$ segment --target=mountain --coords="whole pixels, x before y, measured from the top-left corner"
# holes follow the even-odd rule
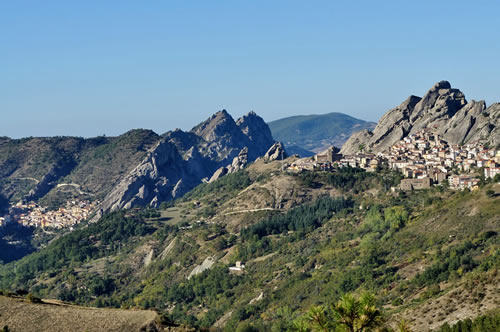
[[[217,113],[187,132],[176,130],[168,132],[161,136],[150,130],[135,129],[117,137],[99,137],[86,139],[78,137],[47,137],[16,139],[4,137],[0,138],[0,197],[15,202],[22,200],[40,201],[42,205],[56,208],[75,197],[102,201],[101,208],[103,212],[119,208],[150,204],[156,206],[162,201],[178,198],[198,184],[205,178],[210,178],[218,168],[230,164],[243,148],[247,148],[249,162],[265,154],[274,141],[267,125],[257,114],[251,112],[236,121],[224,110]],[[2,209],[4,200],[0,199]]]
[[[144,157],[147,151],[159,140],[160,136],[149,130],[136,129],[117,137],[99,137],[86,139],[78,137],[33,137],[20,139],[0,138],[0,194],[13,203],[22,199],[29,200],[41,200],[44,205],[56,207],[75,196],[92,199],[103,199],[121,177],[132,170]]]
[[[128,208],[147,205],[157,207],[161,202],[178,198],[196,186],[205,178],[209,179],[216,170],[229,164],[244,150],[245,154],[245,163],[250,162],[263,155],[274,143],[270,130],[263,120],[252,111],[236,121],[223,109],[188,132],[184,132],[179,129],[164,134],[162,139],[150,150],[144,160],[134,169],[121,180],[105,198],[100,207],[103,213],[122,208]]]
[[[488,194],[500,191],[500,186],[490,183],[473,192],[461,192],[440,188],[394,195],[389,188],[398,184],[399,175],[387,171],[381,174],[346,168],[333,173],[322,172],[293,174],[280,171],[282,160],[267,161],[262,158],[246,168],[210,183],[201,184],[165,209],[118,210],[102,217],[99,222],[79,226],[75,231],[52,241],[44,248],[17,261],[0,267],[0,288],[7,290],[24,289],[41,298],[54,298],[82,305],[157,310],[166,320],[198,327],[235,331],[242,323],[280,331],[312,306],[336,302],[344,293],[369,291],[376,294],[389,324],[405,319],[414,331],[425,331],[438,328],[441,324],[488,314],[498,306],[499,235],[500,196]],[[245,268],[235,269],[238,261],[244,262]],[[292,157],[284,162],[291,163],[297,160]],[[0,320],[8,314],[0,311]]]
[[[348,115],[340,113],[327,113],[329,114],[317,115],[293,116],[273,121],[268,123],[273,136],[276,140],[284,142],[285,146],[290,154],[298,153],[301,157],[307,157],[308,151],[315,152],[320,152],[332,145],[339,147],[347,140],[352,133],[364,129],[373,129],[375,124],[354,118]]]
[[[379,121],[373,131],[365,130],[354,133],[340,150],[342,154],[353,154],[359,151],[361,145],[366,150],[377,152],[386,150],[399,140],[424,128],[429,128],[452,144],[464,144],[479,141],[487,142],[494,146],[500,144],[500,103],[493,104],[487,107],[485,101],[467,101],[464,94],[458,89],[453,89],[448,81],[440,81],[433,86],[423,97],[411,96],[400,105],[388,111]]]

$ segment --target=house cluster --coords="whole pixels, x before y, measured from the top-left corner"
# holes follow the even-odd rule
[[[72,200],[67,202],[66,206],[53,211],[40,206],[36,203],[32,202],[26,204],[21,202],[10,208],[9,214],[1,218],[0,219],[0,225],[3,225],[9,222],[16,222],[25,226],[41,227],[43,228],[47,227],[60,228],[69,227],[79,223],[90,216],[90,215],[98,203],[96,202]]]
[[[427,183],[442,183],[446,181],[452,189],[475,189],[480,180],[470,174],[472,172],[483,167],[485,177],[491,178],[500,173],[500,150],[490,149],[480,143],[473,143],[465,145],[451,145],[427,128],[414,134],[408,136],[391,147],[388,153],[379,155],[387,162],[389,168],[399,170],[407,178],[412,179],[401,185],[401,190],[407,190],[409,184],[414,189],[427,187]]]
[[[450,145],[429,129],[424,129],[414,134],[411,134],[392,146],[387,152],[374,154],[368,153],[360,153],[353,155],[340,155],[337,148],[331,148],[324,152],[316,155],[314,159],[308,158],[298,159],[287,168],[292,171],[311,170],[332,170],[336,167],[359,167],[371,172],[375,171],[383,165],[391,169],[400,171],[405,177],[400,186],[400,190],[408,190],[429,188],[432,184],[440,184],[447,182],[452,189],[476,188],[480,180],[469,173],[483,168],[485,178],[493,178],[500,173],[500,149],[491,149],[480,143],[473,143],[465,145]]]

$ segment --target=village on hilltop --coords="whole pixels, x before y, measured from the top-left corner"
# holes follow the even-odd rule
[[[446,182],[451,189],[476,189],[480,180],[472,173],[482,169],[485,178],[495,178],[496,174],[500,176],[500,149],[490,148],[486,145],[481,143],[472,143],[464,145],[455,145],[449,144],[429,129],[425,129],[404,138],[392,146],[387,152],[374,154],[364,151],[364,147],[360,145],[360,152],[354,155],[341,155],[336,147],[331,147],[323,153],[316,154],[313,158],[303,158],[297,160],[287,167],[288,171],[317,170],[332,170],[336,167],[357,167],[373,172],[385,165],[387,168],[400,171],[405,178],[401,182],[399,188],[393,188],[405,191],[429,188],[432,184],[442,184]]]
[[[395,190],[408,191],[428,188],[435,184],[446,184],[453,189],[477,189],[480,181],[478,172],[482,172],[485,178],[500,180],[500,148],[491,148],[481,143],[472,143],[464,145],[458,145],[450,144],[428,129],[424,129],[416,133],[409,135],[390,147],[387,152],[372,153],[364,151],[365,147],[360,145],[360,151],[354,155],[343,155],[333,146],[321,153],[317,154],[312,158],[300,158],[286,166],[286,170],[294,172],[319,170],[328,171],[333,171],[338,167],[358,167],[370,172],[375,172],[383,167],[399,171],[404,176],[398,188],[391,188]],[[34,202],[25,203],[21,202],[11,207],[8,214],[0,218],[0,227],[12,222],[26,226],[60,228],[71,227],[88,218],[99,203],[85,200],[72,200],[67,202],[65,207],[52,211],[40,206]]]
[[[0,226],[3,226],[9,223],[14,222],[24,226],[41,227],[62,228],[74,226],[89,217],[94,210],[98,203],[85,200],[71,200],[66,203],[66,206],[53,211],[40,206],[34,202],[25,203],[20,202],[10,208],[8,214],[0,218]]]

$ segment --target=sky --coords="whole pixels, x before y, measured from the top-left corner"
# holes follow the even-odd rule
[[[20,1],[0,1],[0,136],[12,137],[65,135],[76,136],[118,135],[133,128],[148,128],[160,134],[176,128],[188,130],[220,109],[225,109],[236,118],[253,110],[267,121],[294,115],[319,114],[339,111],[364,120],[376,121],[388,110],[398,105],[411,94],[422,96],[436,81],[447,80],[465,93],[467,99],[486,100],[487,104],[500,101],[500,19],[500,1],[281,1],[275,0],[255,1],[125,1]]]

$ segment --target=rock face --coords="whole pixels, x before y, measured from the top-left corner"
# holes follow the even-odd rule
[[[377,152],[384,151],[401,139],[424,128],[430,128],[453,144],[462,144],[475,141],[487,141],[494,145],[500,144],[500,120],[498,116],[500,112],[500,104],[494,104],[487,108],[484,101],[475,101],[467,102],[464,95],[460,90],[451,88],[450,82],[442,81],[437,83],[428,91],[424,97],[411,96],[400,105],[390,110],[381,118],[373,131],[364,130],[353,134],[341,149],[341,154],[353,154],[361,150]]]
[[[269,127],[256,113],[252,111],[237,120],[236,124],[240,129],[243,134],[248,138],[249,142],[247,146],[249,147],[248,154],[249,160],[254,160],[263,155],[267,151],[269,147],[274,141],[271,131]],[[270,144],[268,143],[273,142]]]
[[[236,172],[248,163],[263,155],[274,142],[268,126],[259,116],[251,112],[236,121],[223,109],[205,121],[196,126],[190,132],[185,132],[179,129],[164,134],[162,139],[150,150],[144,160],[124,178],[120,182],[102,202],[100,208],[104,212],[111,211],[122,208],[130,208],[136,206],[158,206],[161,202],[177,198],[184,194],[200,183],[202,179],[207,178],[213,181],[228,173]]]
[[[209,183],[213,182],[217,180],[223,176],[227,174],[230,174],[238,171],[246,166],[248,162],[248,149],[249,148],[245,147],[240,152],[237,157],[234,158],[232,163],[231,164],[224,167],[219,168],[212,176],[209,180]]]
[[[287,153],[285,150],[285,148],[281,142],[276,142],[276,143],[272,145],[263,157],[264,159],[268,161],[279,160],[284,159],[288,157]]]
[[[148,205],[157,206],[160,202],[177,197],[186,191],[189,186],[191,177],[188,168],[174,144],[166,140],[162,140],[149,152],[144,160],[123,179],[105,198],[100,207],[104,212],[111,211],[122,208],[130,208],[136,206],[144,206]]]

